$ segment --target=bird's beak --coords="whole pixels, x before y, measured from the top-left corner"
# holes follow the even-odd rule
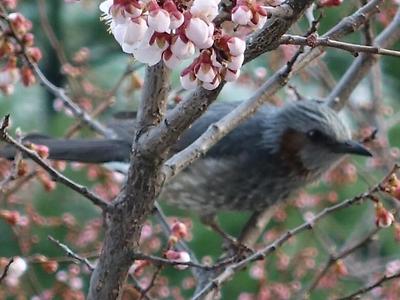
[[[335,152],[339,153],[348,154],[352,154],[364,156],[368,156],[372,157],[373,156],[369,150],[360,143],[355,141],[350,140],[338,144],[335,148]]]

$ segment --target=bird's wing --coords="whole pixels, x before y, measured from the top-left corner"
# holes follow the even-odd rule
[[[245,121],[227,135],[212,148],[207,155],[210,157],[223,158],[221,157],[236,156],[244,152],[250,153],[257,150],[259,148],[266,122],[271,114],[275,112],[275,109],[271,106],[264,106],[253,116],[249,119]],[[221,102],[212,105],[206,113],[201,117],[185,132],[177,143],[173,148],[173,152],[181,151],[193,142],[213,123],[218,121],[236,107],[241,102]]]
[[[217,157],[237,155],[244,151],[249,152],[256,150],[262,135],[263,129],[266,122],[271,113],[276,112],[273,106],[264,106],[260,111],[239,126],[225,137],[211,149],[207,155]],[[206,113],[197,120],[191,127],[187,129],[171,150],[171,154],[181,151],[197,139],[200,135],[206,131],[209,126],[219,120],[235,108],[241,102],[219,102],[210,106]],[[136,112],[132,111],[116,113],[107,125],[116,132],[119,138],[131,143],[135,129],[135,122]]]

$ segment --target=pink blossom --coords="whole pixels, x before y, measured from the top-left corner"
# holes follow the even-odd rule
[[[166,251],[165,256],[168,259],[175,262],[186,263],[191,261],[190,255],[185,251],[181,251],[170,250]],[[187,268],[189,266],[185,265],[176,265],[175,267],[182,270]]]
[[[28,266],[26,262],[23,258],[19,257],[15,257],[8,270],[7,277],[9,277],[17,279],[22,276],[25,272],[27,270]]]
[[[224,78],[225,81],[232,82],[236,80],[237,80],[237,79],[240,75],[240,69],[239,69],[235,71],[228,69],[226,69],[226,72]]]
[[[160,43],[160,39],[154,38],[154,33],[152,30],[148,30],[146,33],[144,38],[138,48],[134,49],[132,53],[137,60],[143,63],[145,63],[151,66],[157,64],[161,59],[163,51],[168,47],[168,43]],[[153,42],[150,44],[151,40]]]
[[[390,226],[393,222],[394,221],[394,217],[392,213],[389,211],[388,211],[380,202],[376,204],[376,210],[375,215],[376,225],[379,227],[385,228]]]
[[[231,56],[230,62],[228,62],[227,67],[232,70],[236,70],[240,69],[243,63],[244,59],[244,54],[242,54],[238,56]]]
[[[172,52],[177,58],[184,59],[188,58],[193,55],[195,51],[195,47],[193,43],[191,41],[187,40],[187,42],[184,42],[180,36],[178,36],[172,39],[171,50]]]
[[[185,32],[187,37],[197,46],[201,45],[207,42],[209,35],[209,30],[208,26],[206,22],[199,18],[191,18]]]
[[[149,6],[148,24],[150,28],[157,32],[163,33],[164,32],[169,32],[170,22],[171,22],[169,14],[167,11],[159,7],[156,1],[152,1]]]
[[[180,77],[180,81],[183,88],[189,90],[194,88],[198,86],[198,81],[194,74],[195,73],[188,72],[186,73],[182,73]]]
[[[146,21],[141,17],[134,19],[130,19],[125,23],[112,25],[111,30],[115,38],[122,48],[125,53],[132,53],[138,46],[140,42],[144,37],[148,29]]]
[[[249,24],[253,16],[252,12],[251,11],[247,6],[243,5],[238,5],[240,6],[235,6],[232,10],[232,17],[231,15],[232,22],[233,22],[240,25],[245,25]]]
[[[216,76],[215,76],[212,82],[203,82],[202,87],[208,90],[213,90],[215,89],[220,85],[221,81],[220,77],[218,75]]]
[[[169,14],[170,18],[170,29],[172,30],[176,29],[182,25],[184,21],[184,17],[182,13],[178,10],[175,4],[172,0],[168,0],[164,2],[163,7]]]
[[[218,7],[219,1],[213,0],[194,0],[191,9],[190,7],[190,12],[194,17],[198,17],[209,22],[213,21],[213,20],[218,14]]]
[[[214,79],[216,75],[215,69],[209,64],[207,63],[201,63],[195,70],[196,77],[200,80],[204,82],[212,82]]]
[[[227,44],[231,55],[236,56],[243,54],[246,48],[246,42],[241,39],[236,37],[233,37],[228,40]]]
[[[167,49],[169,50],[164,51],[163,55],[162,56],[163,60],[168,68],[173,69],[179,66],[181,60],[171,52],[171,50]]]

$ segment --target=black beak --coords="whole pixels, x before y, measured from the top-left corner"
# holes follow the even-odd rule
[[[369,150],[360,143],[350,140],[337,144],[336,149],[335,149],[337,153],[349,154],[353,154],[357,155],[366,156],[372,157],[373,156]]]

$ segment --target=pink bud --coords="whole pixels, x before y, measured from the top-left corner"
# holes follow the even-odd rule
[[[176,236],[181,239],[187,237],[188,235],[188,230],[187,226],[183,222],[177,221],[175,221],[171,227],[171,234]]]
[[[319,6],[324,7],[329,7],[338,6],[344,1],[342,0],[322,0],[319,2]]]
[[[394,220],[394,216],[393,215],[390,211],[386,210],[382,204],[383,203],[378,202],[376,205],[375,220],[377,226],[380,227],[384,228],[388,227],[392,224]]]
[[[168,250],[165,254],[165,257],[170,260],[176,262],[186,263],[191,261],[190,256],[187,252],[183,251]],[[175,267],[182,270],[187,268],[189,266],[185,265],[176,265]]]
[[[251,20],[253,16],[252,12],[251,11],[247,6],[241,5],[239,6],[235,6],[232,10],[232,17],[231,15],[232,22],[233,22],[240,25],[247,25]]]

